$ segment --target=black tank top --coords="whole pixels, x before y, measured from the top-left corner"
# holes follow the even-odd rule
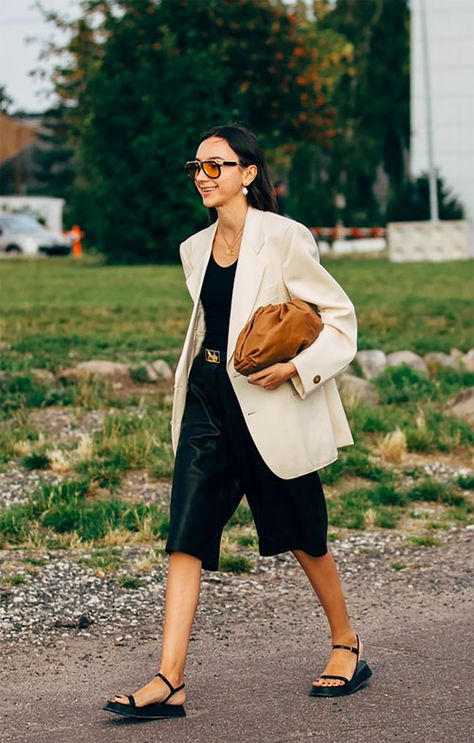
[[[227,346],[232,295],[236,269],[237,261],[227,267],[223,267],[217,264],[212,253],[211,254],[201,290],[201,299],[205,314],[206,334],[202,345],[207,348],[225,351]]]

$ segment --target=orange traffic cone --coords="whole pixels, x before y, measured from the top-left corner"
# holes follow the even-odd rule
[[[74,258],[82,258],[82,248],[81,239],[85,234],[78,225],[74,225],[71,229],[72,237],[72,254]]]

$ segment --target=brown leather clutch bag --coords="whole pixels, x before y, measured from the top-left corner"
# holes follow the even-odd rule
[[[234,368],[241,374],[247,376],[275,363],[289,361],[305,348],[314,342],[323,328],[323,324],[319,316],[313,307],[303,300],[297,299],[275,305],[271,304],[258,308],[238,336],[234,357]]]

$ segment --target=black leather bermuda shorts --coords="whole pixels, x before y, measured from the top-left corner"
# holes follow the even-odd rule
[[[327,513],[324,495],[318,474],[314,472],[289,480],[281,479],[272,472],[262,459],[251,437],[225,367],[225,354],[221,352],[220,363],[208,362],[203,348],[194,360],[189,378],[186,402],[176,454],[170,506],[170,528],[165,548],[167,552],[180,551],[200,558],[204,569],[214,571],[219,569],[220,543],[224,527],[245,495],[252,513],[258,535],[260,555],[270,556],[298,548],[313,556],[323,556],[327,551]]]

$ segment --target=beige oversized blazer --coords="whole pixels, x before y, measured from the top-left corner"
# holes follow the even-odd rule
[[[320,264],[316,243],[309,229],[294,220],[272,213],[248,207],[236,271],[230,317],[228,344],[227,371],[255,445],[266,463],[275,474],[284,479],[294,478],[326,466],[338,457],[337,448],[354,443],[334,378],[349,365],[356,352],[357,324],[353,305],[341,287]],[[325,326],[316,341],[293,359],[298,375],[271,391],[249,383],[246,377],[234,371],[233,354],[239,332],[259,306],[284,302],[297,297],[317,306]],[[190,237],[181,244],[180,253],[188,289],[194,304],[182,353],[176,370],[172,422],[173,451],[176,451],[187,392],[187,381],[193,360],[200,350],[205,333],[204,311],[199,297],[216,227],[215,223]]]

